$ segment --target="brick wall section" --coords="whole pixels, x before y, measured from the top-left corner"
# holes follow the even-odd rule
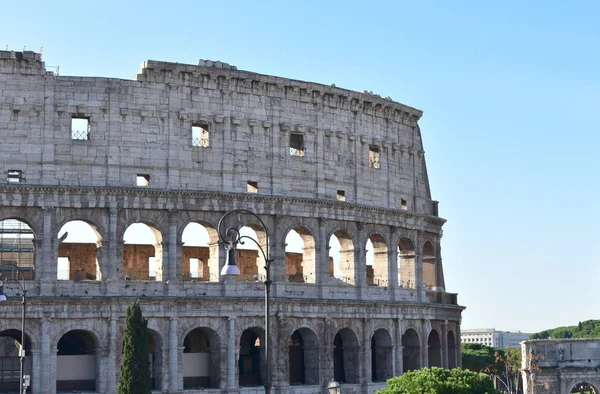
[[[300,283],[304,283],[303,268],[303,253],[298,253],[286,252],[286,276],[289,282]]]
[[[97,266],[97,248],[96,244],[68,243],[60,243],[58,250],[58,257],[67,257],[69,260],[69,280],[96,280]]]
[[[149,265],[148,263],[149,257],[155,257],[155,249],[153,245],[147,245],[125,244],[123,250],[123,275],[129,275],[131,280],[155,280],[155,277],[149,277]]]
[[[217,273],[210,273],[208,263],[210,252],[209,247],[189,247],[183,246],[182,249],[183,260],[182,263],[182,274],[184,280],[188,280],[209,281],[210,277],[210,274],[219,274]],[[199,278],[193,278],[189,275],[190,271],[190,258],[195,258],[199,259]]]

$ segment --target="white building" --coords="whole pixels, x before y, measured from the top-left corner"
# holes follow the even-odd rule
[[[501,349],[510,348],[516,348],[520,347],[520,342],[529,339],[531,333],[524,333],[520,331],[499,331],[492,328],[488,329],[465,329],[461,331],[461,343],[479,343]]]

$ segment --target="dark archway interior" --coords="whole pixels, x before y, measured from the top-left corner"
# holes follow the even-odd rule
[[[412,370],[416,370],[420,368],[420,346],[418,334],[412,329],[408,329],[402,337],[403,355],[403,372],[407,372]]]
[[[247,329],[242,334],[240,342],[240,351],[238,363],[239,371],[239,387],[259,386],[264,384],[263,376],[264,350],[262,346],[262,338],[260,338],[259,334],[263,334],[257,330],[259,329]]]

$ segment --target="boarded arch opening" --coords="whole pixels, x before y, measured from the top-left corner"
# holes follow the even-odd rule
[[[11,329],[0,332],[0,392],[5,393],[15,393],[19,391],[20,371],[20,366],[21,338],[22,334],[20,330]],[[31,375],[32,368],[31,343],[29,336],[25,333],[25,350],[24,375]]]
[[[333,359],[334,367],[334,380],[340,382],[354,384],[359,382],[359,378],[360,358],[358,342],[356,335],[350,328],[344,328],[337,333],[334,339]]]
[[[415,249],[411,240],[403,237],[399,239],[398,248],[398,275],[399,273],[398,282],[401,287],[413,289],[416,288]]]
[[[420,360],[421,356],[420,352],[421,348],[419,338],[417,332],[413,329],[408,329],[402,337],[403,355],[403,372],[407,372],[413,370],[418,370],[420,367]]]
[[[57,274],[57,280],[73,280],[77,281],[88,280],[101,280],[102,278],[100,265],[98,261],[98,249],[100,248],[102,238],[97,228],[84,221],[77,220],[67,222],[63,225],[58,233],[59,244],[58,249]]]
[[[289,383],[292,385],[315,385],[319,384],[318,367],[319,360],[318,355],[318,345],[317,338],[313,331],[307,328],[302,328],[295,331],[290,338],[288,342],[289,366]]]
[[[346,283],[352,284],[356,284],[356,278],[354,266],[354,247],[352,239],[348,233],[342,230],[338,230],[332,234],[329,240],[329,277],[341,280]]]
[[[219,255],[218,234],[216,230],[207,223],[203,222],[190,222],[183,231],[182,236],[182,279],[190,281],[200,281],[219,282]]]
[[[89,391],[96,392],[97,365],[98,364],[96,354],[97,344],[94,335],[88,331],[80,330],[72,330],[63,335],[57,344],[56,385],[57,392]]]
[[[435,329],[430,332],[428,339],[428,353],[429,367],[442,367],[441,348],[441,344],[440,337],[437,331]]]
[[[306,227],[296,227],[288,232],[285,241],[286,275],[288,282],[299,283],[316,283],[316,265],[315,242],[312,234]]]
[[[392,350],[393,348],[390,334],[384,329],[377,329],[371,339],[371,369],[372,375],[371,377],[373,382],[384,382],[394,376],[393,375]]]
[[[163,258],[162,235],[157,229],[144,223],[133,223],[126,230],[123,237],[123,279],[128,280],[162,281],[163,277]]]
[[[5,219],[0,221],[0,266],[12,264],[18,266],[25,279],[29,280],[34,278],[35,246],[35,234],[29,225],[22,221],[17,219]],[[17,279],[17,272],[6,272],[7,268],[1,270],[6,277]]]
[[[265,382],[264,378],[265,374],[265,355],[263,343],[264,343],[264,330],[260,328],[256,327],[254,328],[246,329],[242,334],[240,341],[240,349],[238,362],[239,384],[240,387],[262,386]]]
[[[372,286],[377,286],[388,287],[388,247],[384,238],[379,234],[375,234],[370,236],[366,243],[366,263],[367,285]]]
[[[204,388],[218,388],[220,384],[220,339],[217,333],[213,329],[202,327],[198,327],[187,334],[184,340],[183,363],[183,378],[185,390]]]

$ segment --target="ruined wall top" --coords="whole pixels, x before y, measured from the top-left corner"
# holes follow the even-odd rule
[[[534,370],[538,367],[541,368],[600,368],[600,338],[592,339],[561,339],[531,340],[522,342],[522,356],[523,369]]]
[[[0,51],[0,73],[15,73],[28,75],[46,75],[45,63],[42,60],[42,54],[31,51],[24,51],[20,52],[16,51]]]
[[[276,96],[279,92],[287,96],[296,96],[303,101],[313,101],[322,100],[329,104],[333,101],[347,101],[355,112],[360,107],[367,110],[372,109],[373,115],[394,119],[400,121],[408,119],[415,122],[421,118],[423,112],[411,107],[394,101],[389,97],[384,98],[367,90],[360,92],[339,88],[334,85],[327,85],[268,75],[237,69],[237,67],[224,62],[200,59],[197,65],[149,60],[142,63],[136,80],[141,81],[193,85],[195,81],[204,82],[204,76],[214,78],[220,89],[244,89],[249,92],[261,93]]]

